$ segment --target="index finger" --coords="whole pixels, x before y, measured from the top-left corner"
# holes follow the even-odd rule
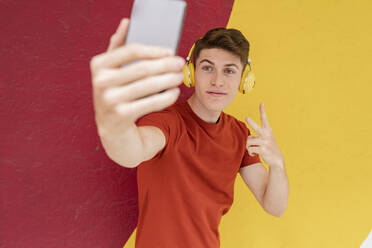
[[[262,126],[265,128],[270,128],[270,126],[263,103],[260,104],[261,120]]]
[[[172,50],[162,47],[155,46],[151,46],[139,44],[131,44],[122,46],[114,50],[109,51],[105,53],[94,56],[91,62],[91,66],[93,74],[100,69],[107,68],[118,68],[123,65],[136,60],[147,59],[152,59],[164,57],[173,54]]]

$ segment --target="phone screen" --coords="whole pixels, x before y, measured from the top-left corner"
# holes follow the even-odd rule
[[[135,0],[134,4],[133,4],[126,44],[135,43],[139,43],[149,45],[167,47],[171,49],[176,53],[178,48],[179,41],[182,30],[186,6],[186,2],[182,0]]]

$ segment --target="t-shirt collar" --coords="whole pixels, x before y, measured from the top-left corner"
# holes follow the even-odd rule
[[[217,128],[221,126],[224,120],[223,115],[223,111],[221,111],[219,118],[217,123],[209,123],[203,120],[195,113],[194,112],[189,104],[187,100],[185,102],[185,107],[188,112],[190,112],[191,116],[202,126],[206,128],[212,129]]]

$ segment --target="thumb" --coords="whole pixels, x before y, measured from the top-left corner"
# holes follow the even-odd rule
[[[127,35],[127,33],[129,26],[129,22],[130,22],[128,18],[123,18],[120,23],[115,33],[111,36],[109,45],[107,49],[107,51],[110,51],[115,49],[123,45],[124,45],[125,40]]]

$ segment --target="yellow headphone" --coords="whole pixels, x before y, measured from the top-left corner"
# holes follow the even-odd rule
[[[244,94],[252,90],[255,84],[255,77],[252,71],[250,63],[250,59],[248,59],[247,64],[242,74],[241,81],[239,87],[239,93],[240,91],[243,95]],[[183,66],[184,81],[183,79],[184,84],[188,87],[194,87],[195,85],[194,75],[195,67],[193,63],[191,61],[191,56],[195,46],[195,42],[189,52],[188,56],[186,59],[186,63],[184,67]]]

